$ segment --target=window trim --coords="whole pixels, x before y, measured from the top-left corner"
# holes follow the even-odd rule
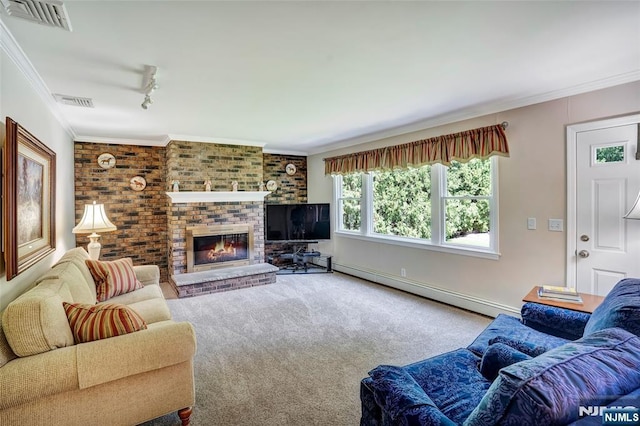
[[[446,167],[439,164],[431,165],[431,175],[432,195],[437,194],[431,199],[432,229],[432,240],[381,234],[373,232],[373,181],[371,173],[362,173],[361,215],[361,227],[359,231],[342,230],[342,213],[339,202],[341,198],[342,184],[342,175],[334,175],[334,200],[336,204],[335,218],[338,225],[334,233],[337,237],[341,237],[373,242],[377,242],[425,250],[497,260],[501,257],[498,246],[499,236],[498,159],[494,155],[491,159],[491,196],[451,197],[446,196]],[[489,247],[481,247],[461,244],[447,243],[443,231],[445,227],[445,199],[456,199],[488,199],[490,203],[490,225],[491,235]]]

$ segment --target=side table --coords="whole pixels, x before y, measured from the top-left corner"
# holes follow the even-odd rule
[[[577,303],[565,302],[558,300],[544,298],[540,298],[538,295],[539,286],[535,286],[522,300],[525,302],[531,302],[545,305],[558,307],[571,310],[588,313],[592,313],[595,309],[604,299],[604,297],[586,293],[579,293],[583,301],[581,304]]]

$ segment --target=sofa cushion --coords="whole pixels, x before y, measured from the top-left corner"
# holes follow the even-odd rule
[[[85,249],[81,247],[77,247],[66,252],[58,261],[55,266],[71,263],[82,273],[83,281],[87,283],[89,291],[91,292],[93,301],[97,300],[96,297],[96,292],[94,280],[84,260],[91,259]]]
[[[97,299],[98,302],[103,302],[115,296],[129,292],[143,287],[137,279],[133,269],[133,264],[131,258],[123,258],[115,261],[101,261],[89,259],[84,260],[90,270],[96,285]]]
[[[529,356],[534,357],[540,355],[550,349],[545,346],[540,346],[533,343],[515,339],[505,336],[498,336],[489,340],[489,344],[490,346],[496,343],[501,343]]]
[[[612,328],[599,331],[575,341],[549,351],[539,356],[502,369],[486,394],[464,423],[466,425],[518,424],[519,426],[536,425],[566,424],[577,419],[580,403],[587,400],[603,405],[616,395],[625,395],[640,386],[640,338],[622,329]]]
[[[150,299],[137,302],[127,305],[131,309],[133,310],[143,318],[147,324],[154,323],[171,319],[171,313],[167,304],[163,298],[157,298],[155,299]]]
[[[117,336],[134,332],[147,328],[145,321],[135,312],[129,308],[123,305],[108,303],[98,305],[78,304],[71,304],[62,302],[76,343],[84,343]]]
[[[58,264],[44,274],[35,283],[37,286],[47,280],[60,280],[63,284],[65,288],[69,293],[73,302],[78,303],[86,303],[95,304],[95,285],[93,281],[87,282],[86,278],[78,268],[76,264],[71,262],[64,262],[66,263]],[[93,292],[91,289],[93,286]]]
[[[628,279],[624,279],[617,283],[605,299],[594,311],[585,327],[584,334],[585,336],[599,330],[614,327],[622,328],[640,337],[640,279],[632,278]]]
[[[569,341],[563,338],[557,337],[539,331],[522,324],[517,318],[500,313],[467,348],[481,357],[489,345],[489,341],[500,336],[507,336],[514,340],[528,342],[533,345],[551,349],[562,345]]]
[[[529,359],[532,357],[504,343],[493,343],[486,350],[481,360],[480,369],[481,374],[488,380],[493,381],[497,376],[499,370],[512,364]]]
[[[7,341],[16,355],[23,357],[45,352],[62,347],[74,345],[73,336],[62,304],[63,300],[71,302],[71,297],[67,294],[68,300],[64,300],[65,292],[61,290],[63,284],[58,280],[48,280],[23,294],[10,303],[4,311],[2,319],[2,325]]]
[[[161,289],[159,285],[148,285],[134,291],[127,293],[112,297],[108,301],[113,303],[117,303],[127,305],[147,300],[158,299],[164,300],[164,296]]]
[[[430,358],[404,367],[407,372],[412,376],[438,408],[447,418],[457,424],[461,424],[479,402],[492,383],[482,376],[479,370],[480,358],[465,348],[453,351]]]

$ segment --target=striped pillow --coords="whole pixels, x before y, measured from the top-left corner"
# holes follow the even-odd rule
[[[143,319],[136,312],[124,305],[109,303],[96,305],[82,304],[71,304],[62,302],[74,337],[75,344],[88,342],[117,336],[130,333],[141,330],[146,329],[147,325]]]
[[[87,259],[85,261],[96,284],[97,302],[103,302],[115,296],[133,291],[144,286],[137,279],[133,267],[132,258],[123,258],[115,261],[102,261]]]

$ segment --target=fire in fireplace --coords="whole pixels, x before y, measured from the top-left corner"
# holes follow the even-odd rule
[[[251,263],[251,254],[253,242],[252,227],[244,225],[231,225],[228,226],[196,227],[187,229],[187,272],[193,272],[212,269],[220,267],[246,265]]]

